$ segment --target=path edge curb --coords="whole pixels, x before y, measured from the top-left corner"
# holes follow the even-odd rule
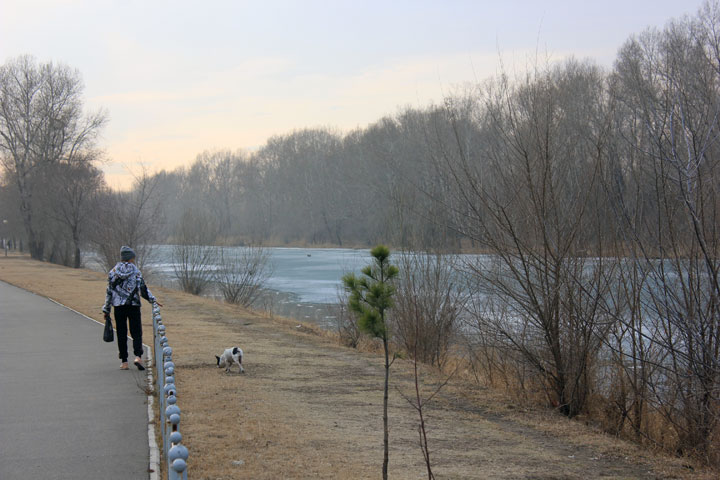
[[[152,374],[152,369],[148,367],[147,372],[148,389],[147,398],[148,410],[147,408],[148,431],[149,463],[148,468],[149,480],[158,480],[160,467],[159,454],[159,448],[155,438],[154,415],[153,409],[154,399],[152,393],[154,384]],[[45,298],[54,303],[100,325],[105,324],[51,298],[43,296],[29,290],[23,289],[40,297]],[[152,367],[152,351],[150,346],[143,343],[148,352],[148,366]]]

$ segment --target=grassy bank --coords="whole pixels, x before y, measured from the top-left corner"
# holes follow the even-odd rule
[[[249,478],[258,479],[301,478],[354,479],[379,478],[382,459],[382,359],[377,354],[340,347],[332,338],[288,320],[272,318],[240,308],[149,285],[164,306],[163,317],[174,352],[179,403],[183,411],[181,429],[190,454],[189,479]],[[437,478],[715,478],[711,471],[690,470],[682,460],[653,454],[546,411],[515,407],[498,394],[464,381],[461,375],[454,377],[428,407],[426,412],[431,456]],[[0,259],[0,279],[56,300],[98,320],[104,296],[105,278],[102,273],[70,269],[15,256]],[[418,437],[416,413],[399,394],[414,392],[412,364],[399,359],[391,369],[390,438],[390,478],[426,478]],[[246,375],[226,374],[215,366],[214,355],[235,344],[245,349]],[[445,378],[430,369],[422,369],[421,391],[427,395]],[[149,309],[144,307],[144,335],[151,335]],[[117,356],[114,345],[108,345],[107,355]]]

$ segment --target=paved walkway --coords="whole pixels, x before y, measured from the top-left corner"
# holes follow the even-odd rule
[[[119,370],[116,345],[102,342],[102,326],[48,300],[0,281],[0,480],[29,479],[120,479],[124,480],[147,479],[149,459],[146,395],[141,389],[146,383],[145,372]]]

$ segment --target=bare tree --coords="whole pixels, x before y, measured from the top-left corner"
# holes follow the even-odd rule
[[[71,265],[75,268],[81,268],[81,247],[88,231],[92,215],[92,209],[99,193],[105,186],[102,172],[92,165],[92,158],[79,156],[78,160],[72,163],[61,162],[47,169],[48,180],[46,184],[49,198],[52,204],[48,209],[52,218],[68,231],[73,252]]]
[[[394,312],[392,318],[395,334],[400,344],[421,362],[442,367],[446,360],[451,344],[455,341],[461,314],[465,311],[468,298],[467,289],[461,273],[456,267],[456,259],[449,255],[425,252],[406,252],[401,255],[398,263],[401,273],[398,278]]]
[[[457,372],[457,366],[447,378],[436,386],[432,393],[424,397],[421,391],[421,383],[418,365],[422,354],[418,348],[420,341],[424,336],[422,330],[426,328],[424,322],[420,316],[415,315],[407,320],[409,322],[414,322],[413,348],[408,350],[412,353],[413,361],[414,385],[414,395],[407,395],[398,389],[401,396],[411,405],[418,415],[418,431],[419,443],[429,480],[435,480],[431,458],[431,454],[427,431],[427,407],[433,399]]]
[[[173,269],[176,277],[182,290],[195,295],[199,295],[206,291],[212,282],[215,274],[213,270],[218,261],[218,248],[212,245],[216,239],[218,230],[214,220],[204,213],[193,210],[189,210],[184,214],[176,231],[175,244],[172,251]]]
[[[0,159],[5,169],[15,179],[20,198],[20,208],[32,258],[43,259],[44,243],[42,228],[34,221],[33,196],[37,188],[33,188],[33,179],[44,168],[64,160],[70,163],[95,143],[97,134],[106,122],[106,115],[101,112],[84,116],[82,110],[82,83],[79,72],[61,64],[38,64],[31,56],[23,56],[9,61],[0,67]]]
[[[349,295],[345,290],[338,291],[337,302],[334,309],[336,325],[339,338],[341,344],[353,348],[358,348],[362,339],[363,334],[358,325],[355,317],[349,306]]]
[[[19,235],[22,230],[22,220],[19,214],[19,196],[16,190],[16,183],[11,180],[6,174],[0,177],[0,238],[5,239],[6,245],[10,248],[18,249],[20,241]]]
[[[248,246],[244,247],[220,248],[220,256],[219,267],[214,273],[213,277],[222,293],[226,302],[247,307],[253,304],[262,292],[267,281],[272,275],[272,265],[270,261],[270,252],[262,246]]]
[[[121,246],[126,245],[133,247],[136,251],[139,267],[143,268],[151,253],[153,244],[163,223],[163,204],[161,200],[156,198],[157,177],[152,177],[144,170],[136,176],[133,188],[130,192],[123,192],[115,193],[107,191],[99,195],[93,226],[91,241],[96,249],[105,268],[109,270],[117,262]]]
[[[661,31],[650,30],[627,42],[620,53],[614,80],[618,107],[619,154],[609,166],[608,188],[617,203],[621,227],[639,271],[637,278],[643,282],[632,286],[643,301],[644,321],[638,325],[625,320],[625,327],[646,346],[656,351],[653,375],[645,377],[647,388],[640,393],[652,402],[676,432],[678,452],[696,454],[712,462],[719,461],[712,446],[720,421],[720,238],[720,197],[716,186],[720,183],[720,90],[717,79],[720,69],[720,7],[717,2],[707,2],[697,17],[671,22]],[[634,350],[625,350],[623,361],[649,364],[648,359]]]
[[[613,262],[603,259],[602,198],[598,173],[608,133],[604,78],[600,70],[590,64],[570,61],[558,67],[530,72],[525,79],[514,83],[503,77],[485,89],[475,121],[480,124],[486,141],[481,149],[473,149],[474,143],[466,141],[462,121],[452,103],[448,103],[448,113],[456,138],[452,144],[439,146],[438,170],[445,172],[453,196],[449,199],[464,233],[493,255],[467,265],[468,272],[477,279],[478,292],[495,299],[500,309],[512,314],[504,319],[490,318],[481,311],[474,314],[483,327],[495,331],[506,343],[500,347],[514,349],[535,369],[547,390],[549,399],[564,414],[571,417],[583,412],[592,388],[595,362],[611,322],[599,307],[609,283]]]
[[[398,389],[399,393],[418,414],[418,429],[419,444],[423,457],[427,474],[429,480],[435,480],[431,458],[431,454],[427,431],[427,408],[434,398],[450,380],[457,371],[457,369],[434,389],[432,393],[424,397],[421,391],[421,384],[420,375],[418,369],[418,355],[416,351],[413,356],[414,378],[414,395],[407,395]]]

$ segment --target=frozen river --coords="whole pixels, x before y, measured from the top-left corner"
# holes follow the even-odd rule
[[[268,289],[292,296],[294,300],[304,303],[325,304],[337,303],[338,289],[342,287],[341,277],[347,272],[357,272],[370,262],[369,250],[358,250],[337,248],[327,249],[283,248],[268,248],[272,273],[266,284]],[[166,280],[173,280],[172,246],[163,246],[154,247],[151,258],[146,261],[146,268]]]
[[[291,248],[275,247],[268,249],[272,274],[265,284],[266,292],[252,307],[257,310],[319,324],[325,328],[335,329],[339,295],[343,293],[342,276],[350,272],[359,274],[361,269],[372,262],[369,249],[326,248]],[[177,288],[174,270],[172,245],[155,245],[144,262],[143,272],[148,280],[149,284]],[[85,260],[88,267],[101,270],[91,254]],[[397,265],[399,260],[399,253],[394,253],[391,262]],[[476,255],[460,255],[460,257],[478,259]],[[240,250],[244,247],[225,247],[230,250],[236,249]],[[208,265],[212,270],[220,265]]]
[[[271,252],[271,260],[273,267],[273,276],[267,281],[270,289],[294,295],[298,301],[306,303],[329,304],[337,303],[338,291],[342,286],[341,277],[348,272],[359,272],[361,268],[370,263],[371,258],[368,250],[329,249],[273,248]]]
[[[297,319],[317,323],[326,328],[334,328],[338,295],[342,289],[342,276],[349,272],[359,273],[360,269],[370,263],[369,249],[317,248],[278,248],[268,248],[272,273],[266,284],[267,292],[257,303],[254,308]],[[168,245],[158,245],[153,248],[149,258],[145,260],[144,272],[150,284],[157,284],[170,287],[176,287],[172,257],[173,247]],[[86,261],[90,268],[101,269],[89,256]]]

